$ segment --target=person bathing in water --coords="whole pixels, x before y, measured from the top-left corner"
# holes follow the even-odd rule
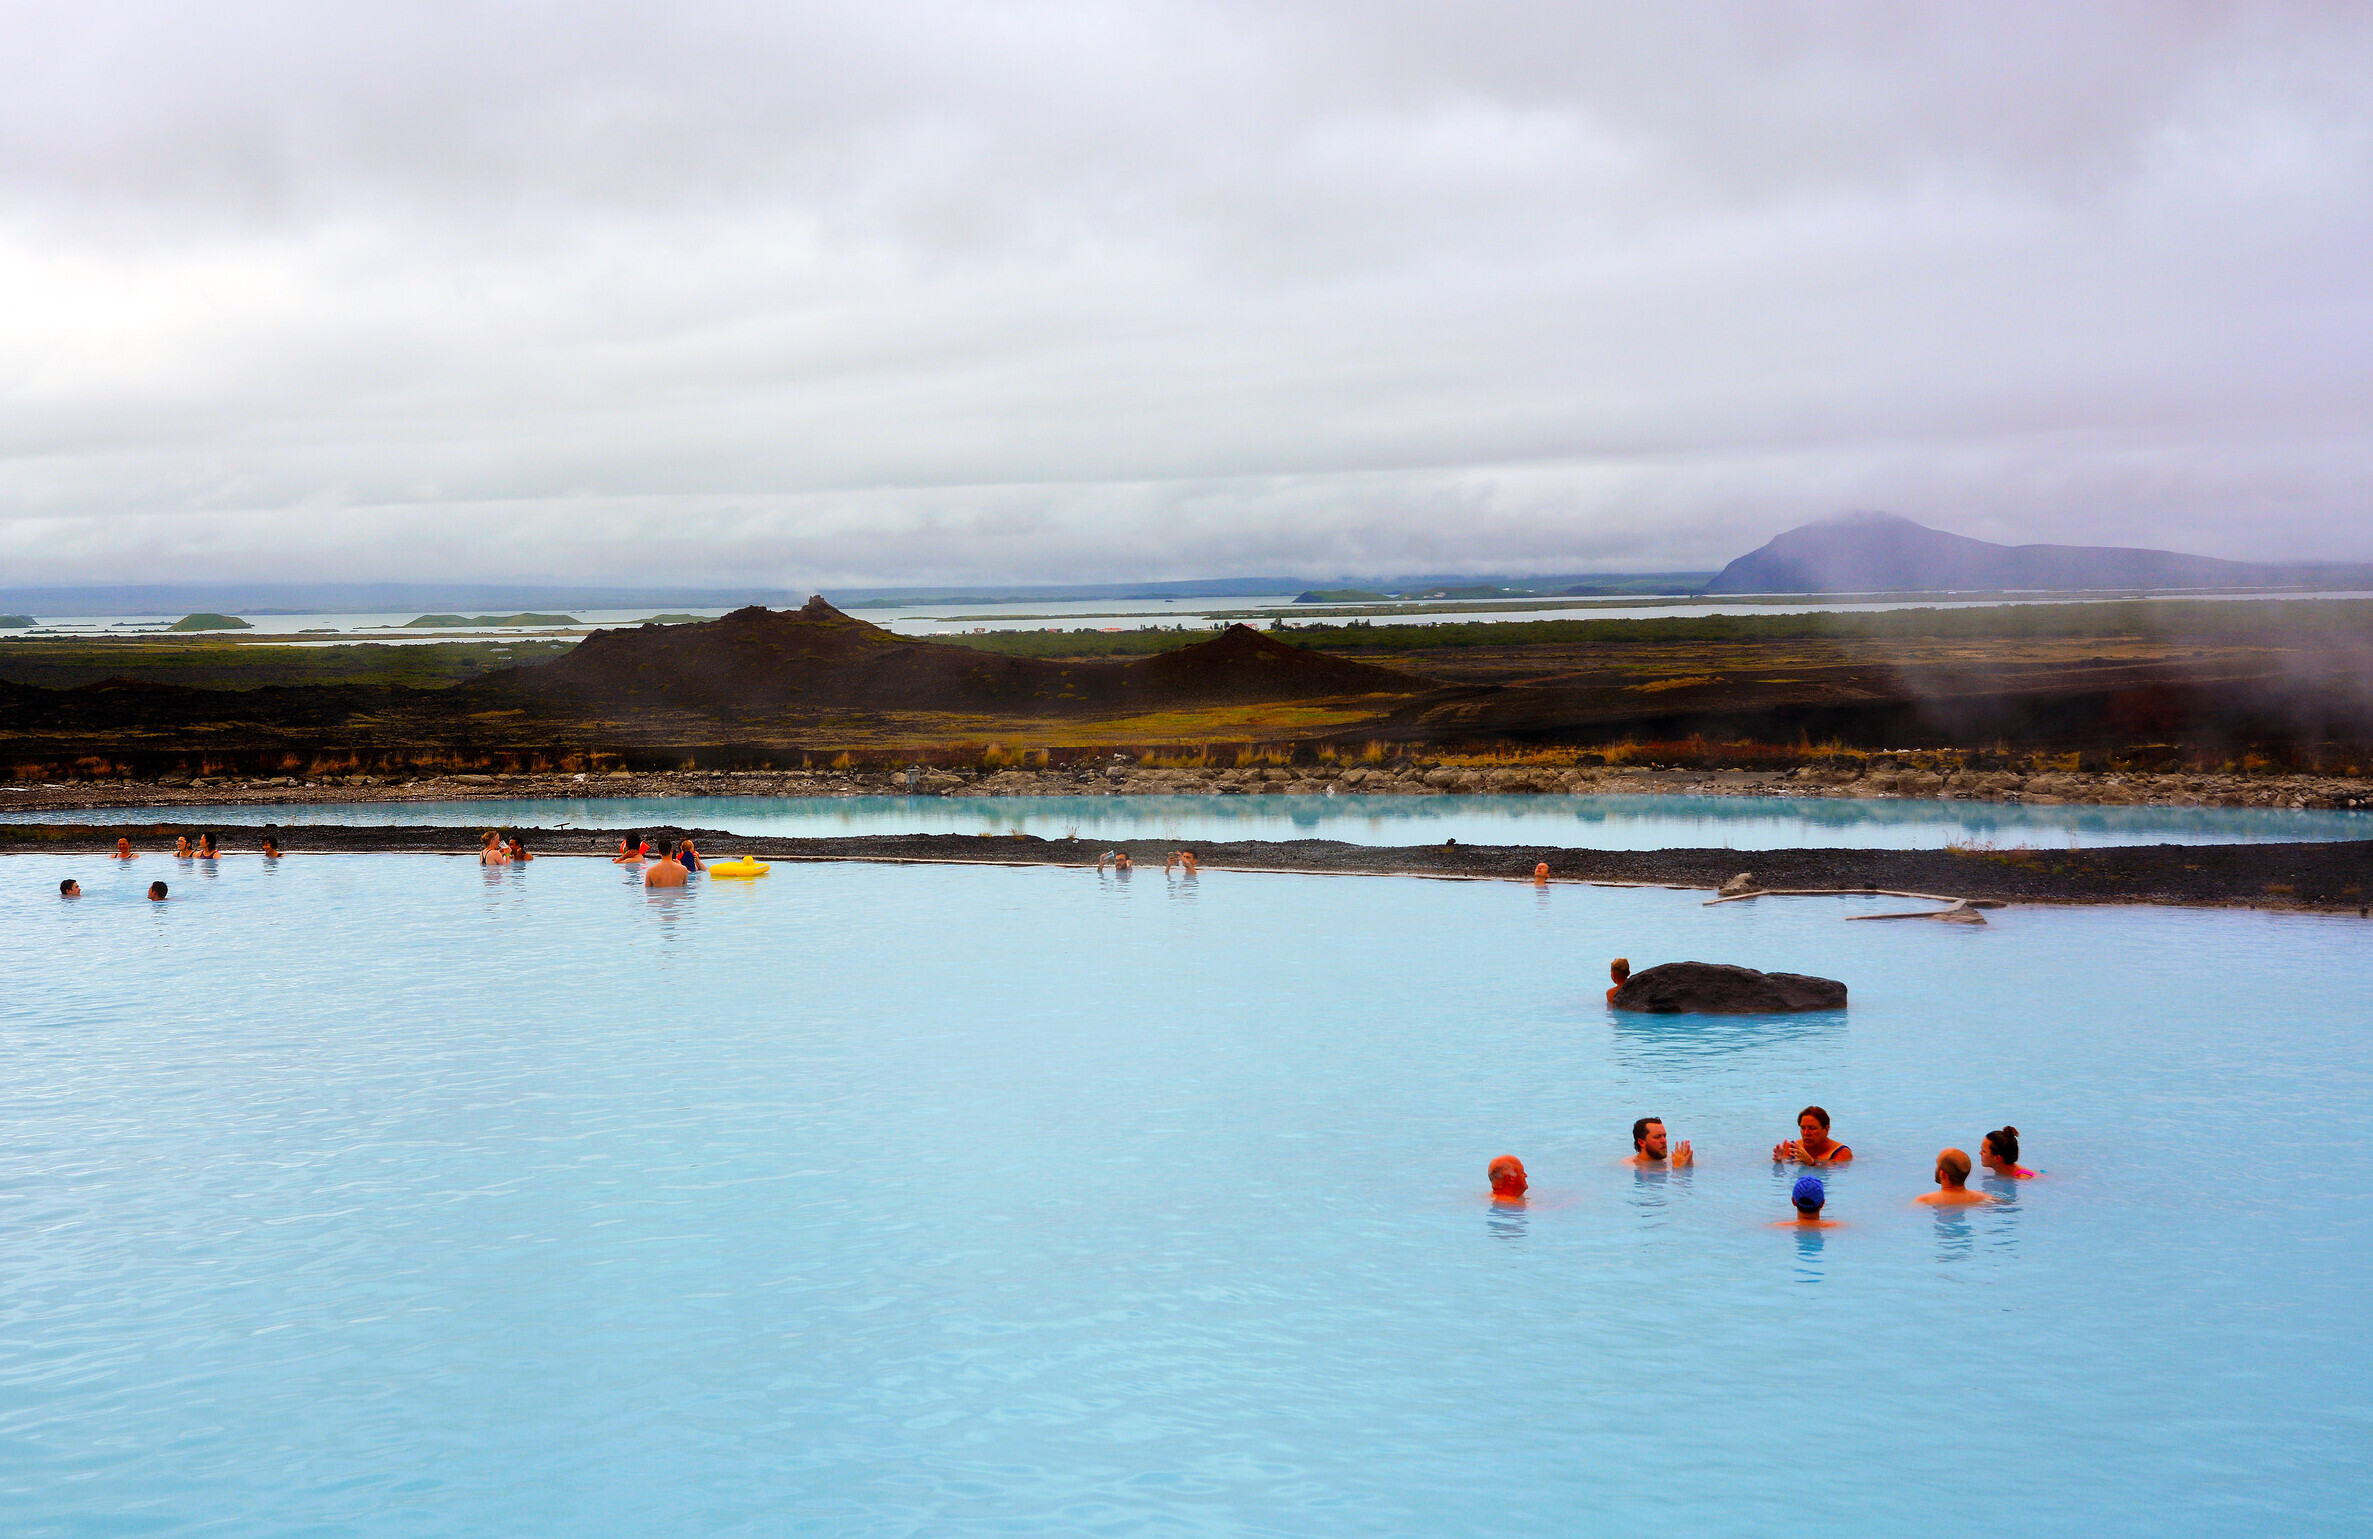
[[[2019,1136],[2016,1127],[2007,1125],[2001,1129],[1987,1133],[1981,1143],[1980,1163],[1993,1174],[2012,1179],[2027,1179],[2035,1176],[2035,1172],[2019,1164]]]
[[[1922,1204],[1950,1206],[1989,1203],[1995,1200],[1991,1195],[1967,1190],[1966,1182],[1972,1168],[1972,1162],[1966,1153],[1956,1148],[1946,1148],[1938,1154],[1935,1170],[1935,1180],[1939,1190],[1918,1196],[1915,1201]]]
[[[612,864],[641,864],[648,855],[648,844],[637,835],[621,838],[616,856]]]
[[[683,864],[670,855],[663,854],[659,859],[648,866],[644,876],[644,886],[649,887],[684,887],[687,882],[687,871]]]
[[[196,853],[198,858],[211,859],[220,858],[215,835],[209,831],[201,834],[199,843]]]
[[[1825,1220],[1821,1215],[1826,1201],[1825,1185],[1818,1177],[1804,1176],[1796,1181],[1791,1190],[1791,1202],[1796,1212],[1795,1219],[1777,1221],[1774,1227],[1809,1228],[1839,1227],[1838,1221]]]
[[[481,842],[481,866],[499,866],[507,863],[508,855],[500,842],[498,833],[491,829],[483,832]]]
[[[509,863],[524,863],[534,858],[525,848],[523,838],[518,832],[514,831],[509,837],[505,851]]]
[[[1511,1154],[1492,1159],[1487,1169],[1493,1201],[1497,1203],[1522,1203],[1528,1188],[1527,1174],[1520,1160]]]
[[[261,856],[266,860],[277,860],[281,858],[282,853],[278,846],[275,838],[269,834],[262,837],[261,848]]]
[[[128,838],[120,837],[116,842],[116,850],[111,858],[118,860],[134,860],[139,858],[138,853],[134,851]]]
[[[1656,1117],[1643,1117],[1635,1121],[1633,1128],[1635,1154],[1627,1163],[1643,1167],[1655,1167],[1669,1164],[1673,1169],[1693,1166],[1693,1152],[1689,1141],[1683,1140],[1676,1146],[1669,1145],[1667,1130],[1662,1120]]]
[[[1850,1162],[1854,1156],[1850,1148],[1829,1138],[1831,1118],[1820,1106],[1808,1106],[1799,1114],[1798,1123],[1800,1131],[1798,1138],[1775,1144],[1772,1157],[1775,1162],[1793,1162],[1813,1166],[1827,1166]]]
[[[1618,957],[1612,960],[1610,967],[1611,986],[1605,991],[1608,1004],[1612,1005],[1617,993],[1629,979],[1631,969],[1627,958]]]

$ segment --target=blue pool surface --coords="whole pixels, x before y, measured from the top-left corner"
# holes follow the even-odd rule
[[[592,859],[489,871],[455,858],[352,855],[192,864],[17,856],[0,861],[0,915],[14,963],[0,1008],[0,1531],[46,1535],[1243,1534],[2361,1534],[2373,1527],[2373,1340],[2362,1305],[2373,1245],[2372,929],[2362,920],[2220,911],[2010,908],[1984,928],[1842,923],[1859,898],[1702,907],[1695,893],[1410,879],[833,864],[652,894]],[[1609,954],[1818,970],[1850,983],[1850,1011],[1789,1019],[1610,1018],[1600,996]],[[2011,1120],[2042,1176],[1975,1212],[1917,1208],[1934,1153]],[[1812,1101],[1862,1157],[1833,1178],[1834,1231],[1777,1230],[1789,1179],[1766,1156]],[[1696,1145],[1694,1172],[1644,1176],[1619,1163],[1642,1112]],[[1536,1200],[1517,1212],[1481,1200],[1489,1158],[1526,1161]]]
[[[1959,842],[2041,847],[2373,839],[2373,811],[2021,805],[1912,799],[1766,798],[1621,794],[1611,795],[938,797],[715,797],[517,800],[101,809],[70,814],[0,812],[0,821],[167,822],[191,826],[449,824],[482,827],[626,829],[663,823],[767,836],[824,837],[932,832],[1193,840],[1324,838],[1375,846],[1441,843],[1654,848],[1939,848]]]

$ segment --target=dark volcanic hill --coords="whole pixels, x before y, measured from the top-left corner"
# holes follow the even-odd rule
[[[2373,567],[2334,565],[2264,565],[2144,549],[2047,545],[2007,546],[1937,531],[1892,514],[1853,513],[1788,530],[1758,550],[1731,562],[1703,591],[1710,593],[1786,593],[1915,591],[2036,591],[2110,589],[2180,589],[2350,585],[2373,582]]]
[[[456,690],[456,695],[581,714],[656,709],[693,712],[723,720],[771,719],[817,712],[938,712],[1055,715],[1374,695],[1413,695],[1435,688],[1432,680],[1288,646],[1239,624],[1210,641],[1127,662],[1071,662],[1009,657],[904,637],[843,614],[818,597],[791,613],[750,606],[712,622],[600,631],[554,662],[487,675]]]

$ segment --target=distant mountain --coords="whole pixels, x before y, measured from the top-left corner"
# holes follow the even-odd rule
[[[2373,586],[2373,566],[2330,564],[2265,565],[2144,549],[2047,545],[2006,546],[1934,530],[1895,515],[1865,511],[1789,529],[1758,550],[1731,562],[1703,591],[1710,593],[1817,593],[1911,591],[2057,591],[2111,589],[2211,589]]]

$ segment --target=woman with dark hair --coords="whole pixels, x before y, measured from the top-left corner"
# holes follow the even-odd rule
[[[1772,1156],[1774,1162],[1793,1162],[1811,1166],[1827,1166],[1850,1162],[1853,1157],[1851,1148],[1828,1137],[1832,1119],[1824,1109],[1816,1105],[1805,1108],[1798,1116],[1799,1137],[1775,1145]]]
[[[1997,1175],[2014,1179],[2031,1178],[2037,1173],[2018,1164],[2019,1136],[2016,1127],[2007,1125],[1985,1135],[1981,1143],[1980,1162],[1990,1171]]]
[[[526,849],[522,835],[515,830],[509,835],[506,847],[506,854],[510,863],[524,863],[534,858]]]

